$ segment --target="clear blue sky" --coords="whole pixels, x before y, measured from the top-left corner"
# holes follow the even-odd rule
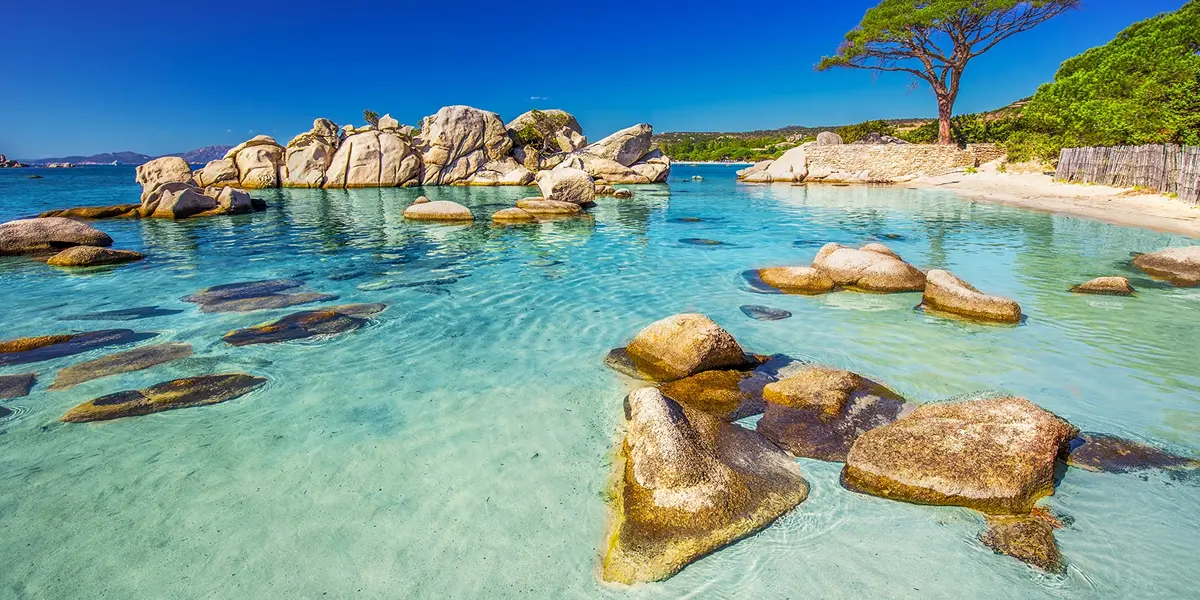
[[[130,0],[0,0],[0,153],[25,159],[126,150],[158,155],[218,143],[234,144],[260,132],[286,141],[320,116],[360,124],[364,107],[413,123],[446,104],[467,104],[495,111],[507,120],[530,108],[562,108],[576,115],[592,139],[643,120],[661,131],[751,130],[789,125],[823,125],[936,114],[931,94],[923,84],[911,89],[907,76],[848,70],[818,74],[812,69],[875,2],[867,0],[760,2],[528,2],[524,3],[267,0],[186,2]],[[1032,94],[1040,83],[1050,80],[1061,60],[1108,41],[1131,22],[1181,7],[1185,0],[1084,0],[1084,8],[1007,41],[968,67],[956,113],[988,110]]]

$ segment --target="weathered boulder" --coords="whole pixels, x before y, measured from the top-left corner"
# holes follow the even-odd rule
[[[844,461],[854,441],[866,431],[895,422],[905,405],[905,399],[883,385],[849,371],[814,365],[766,386],[763,391],[766,408],[763,418],[758,422],[757,430],[773,442],[795,456],[830,461]]]
[[[136,167],[136,182],[142,185],[143,189],[142,200],[159,184],[177,182],[192,182],[192,169],[183,158],[171,156],[155,159]]]
[[[853,490],[887,498],[915,503],[963,506],[991,514],[1029,514],[1038,499],[1053,493],[1055,461],[1079,431],[1072,425],[1021,397],[998,397],[920,405],[911,414],[892,423],[863,433],[850,448],[842,474],[843,485]]]
[[[388,113],[378,118],[377,127],[380,131],[398,130],[402,127],[398,120],[393,117]]]
[[[658,183],[665,182],[670,174],[671,166],[670,158],[665,155],[658,149],[654,149],[630,166],[630,169],[644,177],[651,183]],[[612,181],[612,183],[624,183],[626,182]]]
[[[608,539],[601,566],[603,580],[629,584],[668,578],[696,559],[760,530],[807,498],[808,486],[795,462],[756,433],[699,411],[685,409],[653,388],[641,388],[626,397],[628,430],[614,469],[618,472]]]
[[[465,181],[487,163],[505,158],[512,148],[512,141],[508,135],[503,122],[497,114],[470,107],[459,105],[444,107],[435,114],[423,119],[416,145],[421,155],[422,170],[421,185],[446,185]]]
[[[547,200],[567,202],[582,205],[593,203],[595,199],[595,186],[592,177],[586,172],[579,169],[559,166],[554,169],[540,171],[536,177],[536,182],[541,192],[542,197]]]
[[[417,184],[421,167],[419,156],[407,137],[396,133],[371,130],[351,135],[341,142],[325,175],[324,188],[392,187]]]
[[[1166,280],[1176,286],[1185,287],[1200,285],[1200,244],[1191,246],[1175,247],[1136,256],[1133,260],[1134,265],[1153,277]]]
[[[319,118],[314,120],[312,129],[295,137],[289,141],[285,149],[285,176],[282,183],[286,187],[315,188],[324,186],[326,173],[329,168],[340,143],[337,125],[328,119]]]
[[[111,246],[113,240],[106,234],[83,222],[61,217],[47,217],[45,218],[23,219],[11,221],[0,224],[0,255],[26,254],[50,250],[62,249],[78,245],[101,246]]]
[[[824,245],[814,259],[812,266],[830,277],[836,285],[869,292],[882,293],[920,291],[925,288],[925,275],[882,244],[874,243],[866,245],[860,249],[847,248],[836,243]]]
[[[773,182],[799,182],[804,180],[808,173],[806,150],[804,146],[798,146],[788,150],[766,168],[765,172],[767,177]]]
[[[525,148],[526,158],[530,150],[539,154],[570,153],[587,146],[587,141],[577,120],[569,113],[556,109],[532,110],[523,114],[504,125],[516,148]]]
[[[1105,295],[1132,296],[1135,292],[1127,278],[1119,276],[1108,276],[1104,277],[1098,277],[1088,281],[1083,284],[1073,287],[1070,291],[1077,293]]]
[[[545,216],[567,216],[579,214],[582,210],[579,205],[571,202],[548,200],[538,197],[519,200],[516,204],[516,207],[534,215]]]
[[[819,294],[831,291],[834,287],[834,280],[824,272],[813,267],[802,267],[779,267],[762,269],[758,271],[759,276],[764,283],[786,293],[797,294]]]
[[[280,187],[280,171],[284,164],[284,149],[271,136],[259,135],[232,148],[225,154],[224,158],[233,160],[239,172],[239,186],[245,189],[259,189]]]
[[[765,174],[766,170],[773,164],[774,160],[766,160],[757,162],[750,167],[736,171],[736,176],[740,179],[745,179],[751,176],[761,174]]]
[[[927,281],[921,305],[926,309],[981,321],[1013,324],[1021,321],[1022,314],[1019,304],[1008,298],[986,295],[948,271],[934,269],[926,274]]]
[[[745,364],[747,358],[742,348],[730,334],[706,316],[701,314],[678,314],[655,322],[640,331],[626,347],[626,352],[638,370],[655,380],[664,381],[679,379],[707,370],[734,368]]]
[[[367,324],[372,316],[386,309],[386,304],[349,304],[293,313],[277,320],[252,327],[232,331],[223,336],[223,340],[230,345],[237,346],[278,342],[339,334],[355,330]]]
[[[492,221],[500,223],[527,223],[535,221],[536,218],[534,214],[518,207],[514,207],[496,211],[492,216]]]
[[[816,140],[816,144],[820,146],[843,145],[843,140],[841,136],[835,133],[826,131],[818,134]]]
[[[81,353],[104,346],[125,344],[148,339],[157,335],[150,333],[139,333],[126,329],[113,329],[89,332],[51,335],[21,338],[0,342],[0,366],[38,362]]]
[[[63,390],[88,381],[117,374],[143,370],[190,356],[194,353],[190,344],[179,342],[170,342],[161,344],[140,347],[69,366],[60,370],[49,390]]]
[[[591,155],[584,153],[577,153],[566,157],[564,161],[554,169],[558,170],[568,168],[577,169],[585,172],[595,179],[600,179],[609,183],[624,184],[644,184],[652,182],[649,178],[628,167],[610,159]]]
[[[255,205],[249,194],[242,190],[226,186],[227,187],[211,187],[203,189],[203,193],[216,201],[216,210],[224,214],[242,214],[251,212],[255,210]]]
[[[25,374],[6,375],[0,376],[0,399],[9,399],[27,396],[33,386],[36,382],[36,373],[23,373]]]
[[[495,186],[510,185],[523,186],[530,185],[534,179],[534,173],[511,157],[506,157],[499,160],[490,161],[482,166],[480,170],[468,177],[465,183],[475,186]]]
[[[239,186],[239,179],[237,167],[232,159],[219,159],[208,162],[204,167],[193,172],[193,182],[199,187],[204,188],[214,186]]]
[[[636,163],[649,153],[651,149],[653,131],[651,125],[642,123],[616,132],[596,142],[585,147],[581,152],[592,156],[611,160],[628,167]]]
[[[144,258],[143,254],[137,252],[125,250],[115,250],[94,246],[75,246],[62,251],[50,258],[46,263],[52,266],[69,267],[85,267],[118,264],[140,260]]]
[[[1065,571],[1065,565],[1053,533],[1054,527],[1047,519],[1036,516],[1013,517],[1009,516],[989,516],[987,520],[988,528],[980,537],[980,541],[998,554],[1010,556],[1044,571],[1061,574]]]
[[[82,422],[106,420],[131,416],[138,416],[176,409],[214,404],[238,398],[262,386],[268,381],[264,378],[240,373],[230,373],[171,380],[140,390],[128,390],[90,400],[68,411],[60,420],[67,422]]]
[[[188,183],[168,183],[160,184],[148,195],[144,198],[143,203],[138,212],[139,216],[147,217],[177,219],[183,219],[218,209],[218,203],[216,198],[207,195],[188,181]]]
[[[460,204],[450,201],[434,201],[426,203],[413,204],[406,208],[403,213],[404,219],[413,220],[438,221],[471,221],[475,218],[468,208]]]

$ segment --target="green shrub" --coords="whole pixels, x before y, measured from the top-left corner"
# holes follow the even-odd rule
[[[882,135],[887,135],[896,136],[896,128],[892,123],[882,120],[873,120],[837,128],[833,131],[842,138],[843,142],[848,144],[861,140],[871,133],[876,132]]]

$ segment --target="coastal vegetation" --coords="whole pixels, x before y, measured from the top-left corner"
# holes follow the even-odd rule
[[[784,134],[747,137],[731,135],[706,136],[702,134],[673,141],[660,141],[659,146],[663,153],[675,160],[687,161],[758,161],[777,158],[786,150],[812,138],[806,136],[795,140]]]

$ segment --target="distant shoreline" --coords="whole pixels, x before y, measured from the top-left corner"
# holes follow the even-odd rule
[[[717,161],[683,161],[673,160],[672,164],[693,166],[698,165],[714,165],[737,166],[750,166],[754,164],[753,162],[739,162]]]

